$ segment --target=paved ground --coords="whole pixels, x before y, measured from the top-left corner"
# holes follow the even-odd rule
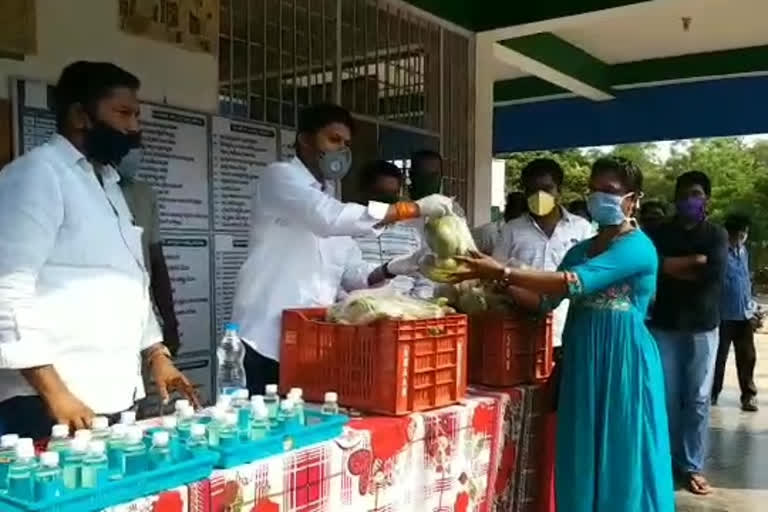
[[[719,406],[712,409],[711,424],[710,451],[706,473],[717,490],[711,497],[697,497],[684,490],[679,490],[677,494],[677,512],[751,512],[768,511],[768,333],[762,333],[757,338],[758,357],[756,380],[761,397],[761,410],[757,413],[743,413],[739,407],[739,395],[733,353],[729,357],[725,389],[720,397]]]

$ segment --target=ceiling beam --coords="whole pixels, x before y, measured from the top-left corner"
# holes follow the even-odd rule
[[[517,38],[504,40],[494,45],[494,54],[497,59],[573,93],[597,101],[613,100],[614,96],[608,74],[609,66],[581,49],[550,33],[541,33]]]

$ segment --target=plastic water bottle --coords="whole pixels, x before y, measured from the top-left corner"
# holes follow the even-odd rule
[[[152,445],[149,451],[149,463],[150,469],[154,469],[162,467],[172,463],[172,451],[170,445],[170,439],[169,432],[165,430],[161,430],[154,433],[152,437]]]
[[[81,429],[75,431],[74,436],[75,439],[84,439],[88,444],[93,438],[93,432],[89,429]]]
[[[92,440],[100,440],[105,441],[109,439],[111,433],[109,428],[108,419],[102,416],[97,416],[92,419],[91,430]]]
[[[174,404],[174,410],[178,417],[178,413],[183,410],[189,407],[191,407],[189,400],[185,399],[177,399]]]
[[[189,436],[191,427],[195,421],[195,414],[193,406],[187,406],[177,411],[176,415],[177,423],[176,431],[180,441],[185,441]]]
[[[239,438],[238,419],[238,415],[233,412],[227,412],[224,416],[224,422],[219,426],[218,435],[219,446],[226,448],[235,446],[238,442]]]
[[[204,451],[207,451],[208,447],[208,442],[206,434],[206,429],[205,425],[197,423],[191,424],[190,434],[185,443],[185,448],[187,457],[191,458]]]
[[[52,428],[50,437],[47,446],[47,451],[62,453],[69,449],[69,435],[70,433],[69,426],[65,424],[55,424]]]
[[[305,414],[303,396],[303,390],[300,388],[292,388],[289,393],[288,397],[292,399],[294,403],[294,408],[298,424],[302,425],[306,425],[305,418]]]
[[[92,440],[89,445],[87,453],[83,459],[82,470],[82,479],[81,486],[84,488],[96,488],[101,486],[107,482],[109,477],[108,468],[108,459],[106,453],[106,448],[104,440]]]
[[[273,427],[277,425],[280,408],[280,398],[278,392],[278,388],[277,384],[270,384],[265,387],[265,393],[264,400],[269,412],[270,423]]]
[[[0,439],[0,493],[7,492],[8,486],[8,471],[10,464],[16,459],[16,453],[15,449],[19,439],[18,434],[5,434]]]
[[[33,440],[29,438],[20,438],[16,446],[16,456],[14,461],[10,465],[8,469],[8,494],[13,497],[24,500],[34,500],[34,482],[33,475],[36,468]]]
[[[212,419],[208,426],[208,437],[210,446],[219,446],[219,430],[224,427],[226,415],[227,415],[227,409],[221,406],[221,404],[217,404],[212,413]]]
[[[46,500],[60,496],[63,490],[62,470],[59,466],[60,456],[59,452],[47,451],[40,455],[40,463],[33,476],[34,486],[34,495],[36,500]]]
[[[136,421],[136,411],[125,411],[120,414],[120,423],[129,426],[135,425]]]
[[[293,399],[287,397],[280,405],[280,413],[278,418],[278,422],[285,428],[290,428],[295,426],[298,424],[298,420]]]
[[[62,469],[64,485],[67,489],[76,489],[81,487],[82,479],[82,468],[83,460],[86,454],[88,446],[88,441],[82,436],[71,440],[69,449],[64,455],[62,463]]]
[[[137,474],[146,471],[147,467],[147,452],[146,447],[143,441],[143,432],[141,428],[137,426],[129,426],[127,430],[126,439],[123,448],[123,455],[125,463],[125,475],[128,476]]]
[[[270,427],[269,422],[269,412],[262,399],[261,401],[252,401],[251,408],[252,406],[250,433],[250,439],[254,441],[262,439],[268,435]]]
[[[127,433],[128,427],[119,423],[112,426],[110,436],[107,442],[107,451],[108,467],[110,479],[118,479],[122,478],[125,472],[125,460],[123,451]]]
[[[235,392],[233,399],[232,407],[237,416],[237,425],[241,440],[247,440],[249,437],[251,418],[251,410],[248,391],[247,389],[240,389]]]
[[[245,348],[238,334],[239,325],[230,322],[226,327],[225,332],[218,345],[217,350],[217,379],[218,393],[226,395],[232,394],[237,390],[246,387],[246,379],[244,366]]]
[[[326,392],[324,396],[324,403],[321,409],[321,414],[326,415],[339,415],[338,394],[335,392]]]
[[[172,460],[179,460],[181,457],[183,449],[182,442],[181,444],[177,430],[178,424],[177,420],[175,416],[167,416],[162,418],[162,424],[163,428],[168,434],[169,438],[169,442],[168,444],[171,451]]]

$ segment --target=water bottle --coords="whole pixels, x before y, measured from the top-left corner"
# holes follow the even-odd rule
[[[91,430],[89,429],[81,429],[75,431],[74,436],[75,439],[83,439],[86,443],[86,444],[90,442],[93,438],[93,434]]]
[[[123,451],[127,433],[128,427],[119,423],[112,426],[110,436],[107,442],[107,450],[108,468],[110,479],[118,479],[122,478],[125,472],[125,460]]]
[[[94,440],[89,443],[87,454],[83,457],[81,484],[82,488],[96,488],[102,486],[107,482],[109,477],[108,468],[108,459],[106,453],[106,448],[104,440]]]
[[[197,423],[191,424],[190,434],[185,443],[186,454],[190,458],[194,457],[201,452],[208,451],[208,443],[205,425]]]
[[[245,348],[238,334],[238,325],[234,323],[229,323],[226,327],[225,332],[217,347],[217,379],[218,393],[226,395],[234,393],[237,390],[246,387],[246,379],[244,366]]]
[[[324,403],[321,409],[321,414],[326,415],[339,415],[338,394],[335,392],[326,392],[324,396]]]
[[[62,471],[59,466],[60,456],[59,452],[47,451],[40,455],[40,463],[33,476],[34,486],[34,493],[35,499],[39,501],[59,497],[63,489]]]
[[[162,429],[168,433],[169,441],[168,445],[170,449],[172,458],[174,460],[178,460],[181,458],[182,446],[177,431],[178,422],[175,416],[167,416],[162,418]]]
[[[165,430],[161,430],[154,433],[152,437],[152,445],[149,451],[149,463],[150,469],[156,469],[171,464],[173,459],[170,444],[170,439],[169,432]]]
[[[125,411],[120,414],[120,423],[129,426],[135,425],[136,421],[136,415],[135,411]]]
[[[123,455],[125,463],[125,476],[134,475],[146,471],[147,467],[147,451],[143,439],[143,432],[141,428],[137,426],[129,426],[127,430],[125,442],[123,448]]]
[[[252,406],[250,433],[250,439],[254,441],[265,438],[269,432],[269,412],[262,399],[261,401],[252,401],[251,408]]]
[[[189,407],[191,407],[189,400],[185,399],[177,399],[174,404],[174,410],[177,415],[183,410]]]
[[[219,447],[228,448],[235,446],[239,440],[238,417],[236,413],[232,412],[227,412],[224,416],[223,421],[218,427],[218,437]]]
[[[65,424],[57,424],[52,427],[51,435],[47,447],[47,451],[56,452],[60,453],[66,451],[69,447],[69,435],[70,433],[69,426]]]
[[[292,398],[286,398],[280,405],[280,413],[278,419],[278,423],[285,428],[290,428],[296,426],[298,422],[295,406]]]
[[[233,409],[237,415],[237,424],[241,439],[246,441],[249,437],[250,426],[251,420],[251,410],[248,391],[247,389],[238,389],[234,395],[232,405]]]
[[[280,398],[278,392],[278,386],[275,384],[270,384],[265,387],[265,393],[264,400],[269,412],[270,423],[273,427],[277,425],[280,408]]]
[[[16,453],[15,449],[19,439],[19,436],[15,434],[6,434],[0,437],[0,493],[6,492],[8,488],[8,470],[10,465],[16,458]]]
[[[177,423],[176,431],[180,441],[185,441],[189,436],[191,427],[195,421],[195,414],[193,406],[187,406],[177,411],[176,415]]]
[[[292,388],[289,393],[288,397],[292,399],[294,403],[294,408],[296,415],[297,422],[301,425],[305,425],[305,416],[303,396],[303,390],[300,388]]]
[[[219,446],[219,430],[224,427],[227,410],[219,404],[217,404],[212,413],[212,419],[208,426],[208,437],[210,446]]]
[[[62,470],[64,486],[68,489],[77,489],[81,487],[82,478],[82,464],[88,448],[88,441],[82,436],[71,440],[69,450],[63,455]]]
[[[109,438],[111,433],[109,428],[108,419],[102,416],[97,416],[92,419],[91,430],[92,440],[101,440],[106,442]]]
[[[20,438],[16,446],[15,460],[8,466],[8,494],[15,498],[31,501],[34,500],[34,484],[33,475],[36,468],[34,446],[31,438]]]

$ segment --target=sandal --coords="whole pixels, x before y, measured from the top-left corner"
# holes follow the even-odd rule
[[[687,486],[689,491],[694,494],[699,495],[708,495],[712,493],[713,489],[705,477],[701,473],[691,472],[687,474]]]

